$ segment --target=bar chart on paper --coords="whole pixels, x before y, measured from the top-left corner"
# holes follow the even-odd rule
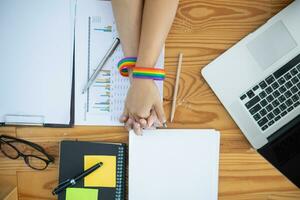
[[[87,108],[87,112],[91,111],[95,113],[108,112],[110,112],[111,108],[110,107],[111,85],[111,80],[110,75],[111,77],[111,72],[110,70],[106,70],[101,72],[95,81],[95,82],[87,94],[87,104],[88,104]]]
[[[94,82],[85,94],[81,94],[81,91],[87,81],[96,69],[101,60],[115,39],[118,35],[117,33],[110,2],[92,0],[90,1],[78,0],[77,4],[76,27],[76,39],[75,82],[76,83],[75,90],[75,124],[80,125],[123,125],[119,122],[119,118],[123,111],[126,95],[130,84],[128,78],[121,76],[118,71],[117,66],[118,61],[123,57],[121,46],[119,46],[104,66],[103,70],[99,74]],[[157,66],[163,69],[163,52],[158,60]],[[158,82],[158,86],[162,94],[163,84]]]

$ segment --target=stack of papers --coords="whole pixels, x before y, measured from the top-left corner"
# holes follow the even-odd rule
[[[71,95],[73,64],[75,1],[71,0],[45,0],[41,1],[31,0],[22,1],[18,0],[0,0],[0,24],[1,28],[0,35],[0,78],[1,82],[0,87],[1,94],[0,103],[0,123],[58,124],[69,124],[71,120]]]
[[[193,200],[218,200],[218,182],[219,156],[220,136],[219,132],[212,130],[182,130],[184,129],[162,130],[152,130],[144,131],[143,136],[138,136],[130,131],[129,146],[129,200],[167,200],[165,199],[180,200],[184,199]]]

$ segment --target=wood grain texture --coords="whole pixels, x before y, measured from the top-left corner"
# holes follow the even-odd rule
[[[0,135],[3,134],[13,136],[15,137],[16,135],[16,127],[0,127]]]
[[[18,194],[17,187],[16,187],[3,199],[6,200],[18,200]]]
[[[0,175],[0,199],[3,199],[7,197],[13,190],[13,189],[17,187],[16,173],[9,173],[11,174]]]
[[[177,99],[177,107],[174,122],[168,124],[168,128],[214,128],[221,131],[220,176],[219,187],[219,200],[300,200],[300,191],[258,154],[255,152],[204,80],[200,73],[201,69],[210,62],[248,34],[256,29],[291,2],[290,0],[258,0],[254,1],[238,0],[181,0],[175,20],[166,43],[166,53],[165,64],[167,72],[167,76],[164,86],[164,105],[166,116],[170,115],[171,106],[178,54],[181,51],[184,55],[181,76]],[[55,156],[56,162],[45,171],[39,172],[34,171],[27,167],[22,160],[8,160],[0,153],[0,183],[4,176],[16,177],[20,200],[41,200],[56,199],[51,194],[51,190],[57,185],[59,160],[59,142],[64,139],[73,140],[110,142],[121,142],[128,143],[128,135],[123,127],[87,127],[80,126],[73,128],[62,129],[27,127],[18,127],[0,128],[0,133],[8,133],[40,144],[45,147],[48,152]]]
[[[17,185],[17,183],[16,170],[12,168],[11,162],[7,162],[9,161],[5,158],[4,157],[2,153],[0,151],[0,199],[4,199]],[[5,135],[16,136],[16,128],[14,127],[0,127],[0,135],[5,134]],[[5,170],[3,172],[1,169],[1,168]]]

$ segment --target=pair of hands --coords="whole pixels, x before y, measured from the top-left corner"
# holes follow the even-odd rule
[[[137,135],[141,135],[144,128],[149,128],[153,126],[160,127],[164,125],[166,121],[163,106],[158,88],[154,81],[150,79],[135,79],[137,78],[131,80],[131,84],[126,96],[124,111],[120,118],[120,122],[125,124],[126,129],[129,130],[133,129]]]

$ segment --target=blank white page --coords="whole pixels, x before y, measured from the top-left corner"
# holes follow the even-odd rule
[[[1,82],[0,87],[0,122],[5,122],[5,115],[39,115],[44,116],[44,123],[57,124],[68,124],[70,121],[70,108],[71,94],[72,72],[73,48],[74,20],[75,4],[73,0],[0,0],[0,78]]]
[[[197,200],[216,200],[218,197],[218,175],[219,153],[220,136],[218,132],[213,130],[179,130],[181,129],[165,130],[154,130],[144,131],[143,136],[136,136],[131,130],[129,138],[129,199],[132,200]]]

